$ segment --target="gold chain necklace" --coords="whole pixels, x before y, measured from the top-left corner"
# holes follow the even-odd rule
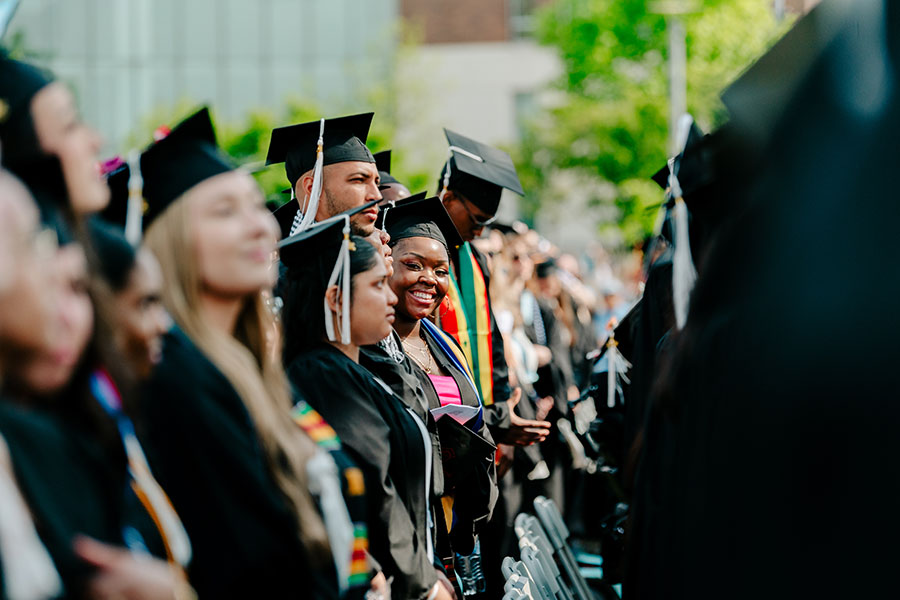
[[[401,342],[406,352],[407,356],[413,360],[417,364],[428,374],[432,374],[432,366],[434,359],[426,342],[423,346],[418,346],[409,342],[407,338],[402,338]],[[412,351],[418,352],[422,356],[422,361],[413,355]]]

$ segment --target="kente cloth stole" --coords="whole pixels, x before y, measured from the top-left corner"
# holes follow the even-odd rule
[[[488,291],[483,271],[473,255],[469,242],[459,248],[459,277],[451,270],[450,284],[447,295],[439,308],[442,329],[455,338],[461,347],[474,376],[474,380],[483,404],[487,406],[493,404],[493,374],[492,339],[488,295]]]

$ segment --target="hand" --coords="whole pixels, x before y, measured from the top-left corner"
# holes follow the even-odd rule
[[[537,402],[536,419],[541,420],[545,419],[554,405],[554,400],[552,396],[545,396],[547,397],[540,398]]]
[[[504,444],[498,444],[499,449],[497,467],[497,477],[498,481],[503,478],[513,465],[513,461],[515,448],[516,447]]]
[[[538,442],[544,441],[549,434],[550,423],[545,421],[531,420],[524,419],[515,413],[515,407],[521,401],[522,393],[521,388],[516,388],[508,402],[510,417],[510,426],[508,430],[498,442],[506,444],[510,444],[526,446]]]
[[[445,597],[454,600],[458,600],[454,589],[451,583],[444,572],[436,568],[436,571],[439,585],[448,595]],[[441,591],[439,591],[437,598],[442,598]]]
[[[370,583],[370,588],[366,595],[366,599],[390,600],[391,596],[389,583],[382,572],[380,570],[372,579]]]
[[[80,537],[75,540],[74,547],[75,552],[81,559],[97,568],[97,572],[90,580],[87,587],[87,597],[98,600],[171,600],[185,596],[196,597],[190,587],[180,574],[164,561],[150,557],[137,557],[126,549],[105,544],[87,537]]]

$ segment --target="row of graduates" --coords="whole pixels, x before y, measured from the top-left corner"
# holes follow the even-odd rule
[[[169,597],[452,598],[481,577],[454,573],[455,561],[479,555],[477,543],[497,503],[496,443],[525,447],[547,438],[550,423],[515,413],[522,392],[510,386],[501,334],[490,307],[488,258],[469,243],[493,219],[503,188],[522,193],[512,162],[505,153],[449,131],[450,154],[440,178],[440,197],[414,196],[379,166],[365,143],[372,114],[294,125],[273,130],[267,163],[284,163],[293,199],[272,216],[253,177],[218,150],[209,112],[201,109],[126,161],[111,161],[103,174],[96,169],[100,140],[80,119],[68,88],[31,64],[0,58],[3,237],[0,431],[8,449],[3,474],[10,506],[16,507],[13,527],[21,546],[0,545],[4,593],[11,598],[76,597]]]

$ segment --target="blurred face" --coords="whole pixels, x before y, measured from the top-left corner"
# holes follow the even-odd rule
[[[102,144],[99,134],[82,122],[76,109],[72,95],[62,83],[55,82],[46,86],[33,97],[31,104],[31,110],[37,135],[43,151],[59,158],[73,211],[80,215],[95,213],[105,208],[109,201],[110,192],[101,175],[98,153]]]
[[[171,326],[171,322],[162,302],[163,277],[158,262],[152,253],[146,249],[141,249],[138,253],[126,288],[116,294],[116,341],[119,349],[126,357],[141,379],[148,377],[162,356],[162,337]]]
[[[406,320],[420,320],[433,313],[446,295],[450,282],[450,266],[447,250],[440,242],[426,237],[416,237],[400,240],[394,248],[395,264],[394,274],[390,279],[390,288],[398,298],[397,307],[398,316]]]
[[[387,271],[383,260],[378,260],[373,268],[353,276],[351,299],[351,337],[353,344],[359,346],[375,344],[390,335],[395,316],[394,307],[397,303],[397,298],[388,286]]]
[[[448,190],[444,197],[444,206],[464,241],[469,242],[480,236],[484,229],[485,224],[494,217],[486,213],[463,196],[452,190]]]
[[[411,195],[410,191],[403,184],[397,183],[384,185],[381,191],[384,200],[391,202],[395,202],[408,197]]]
[[[82,248],[77,244],[70,244],[59,249],[55,261],[57,276],[57,312],[52,321],[56,328],[55,334],[50,342],[16,366],[13,373],[20,388],[34,395],[47,395],[58,391],[69,382],[89,341],[94,326],[92,304],[87,291],[87,262]]]
[[[277,274],[272,259],[275,252],[279,233],[278,225],[265,205],[263,195],[250,175],[240,171],[233,171],[215,176],[200,183],[190,190],[187,200],[193,232],[193,242],[203,288],[206,293],[225,298],[238,298],[273,287]]]
[[[534,268],[533,262],[528,253],[528,249],[526,245],[519,241],[515,241],[511,247],[511,271],[516,278],[522,281],[528,281],[532,276]]]
[[[361,206],[365,204],[383,198],[378,188],[380,179],[375,163],[361,162],[342,162],[325,166],[323,171],[324,177],[323,191],[318,210],[316,220],[321,221],[338,214]],[[351,217],[351,227],[355,235],[366,237],[373,232],[378,213],[378,207],[373,207]]]
[[[54,292],[60,284],[55,261],[58,249],[55,232],[39,228],[37,210],[24,187],[7,175],[0,175],[0,349],[17,356],[28,356],[47,347],[57,332],[55,320],[58,312],[59,295]],[[3,363],[9,362],[9,357],[3,357]]]

